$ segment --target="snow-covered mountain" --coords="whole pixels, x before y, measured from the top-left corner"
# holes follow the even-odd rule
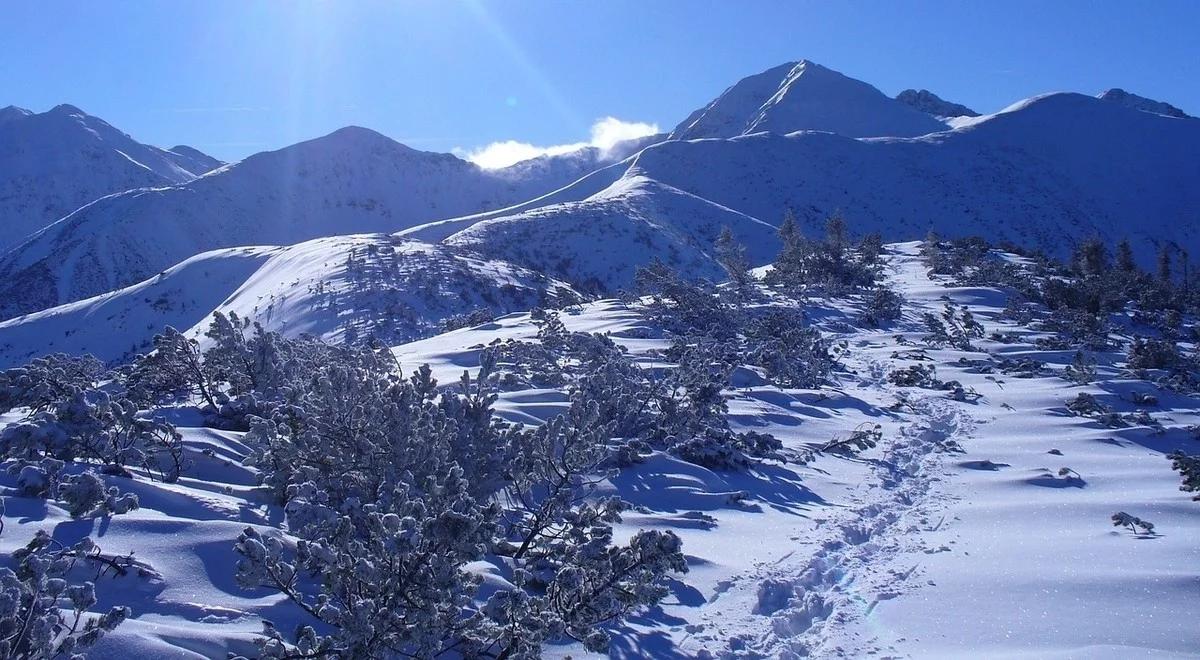
[[[225,164],[225,163],[194,148],[186,145],[177,145],[167,150],[183,163],[188,170],[200,174],[204,174]]]
[[[596,153],[573,162],[565,156],[539,163],[520,163],[507,169],[487,170],[448,154],[417,151],[367,129],[352,127],[277,151],[260,153],[178,186],[133,190],[96,200],[35,235],[0,260],[0,270],[9,280],[0,287],[0,318],[6,318],[99,294],[137,282],[202,251],[243,245],[288,244],[323,236],[370,232],[390,232],[426,222],[500,208],[539,196],[569,183],[603,159]]]
[[[669,137],[679,140],[720,137],[726,138],[763,131],[786,133],[802,130],[828,131],[852,137],[891,136],[916,136],[947,129],[946,125],[927,114],[889,97],[870,85],[809,61],[804,60],[784,64],[738,81],[706,106],[697,110],[675,128]]]
[[[941,118],[966,116],[972,118],[981,114],[963,105],[947,101],[930,91],[923,89],[919,90],[911,89],[906,89],[896,96],[896,100],[922,112]]]
[[[631,284],[637,268],[658,259],[692,277],[723,279],[724,273],[712,257],[713,245],[722,227],[728,225],[756,263],[765,262],[778,251],[776,227],[703,198],[643,176],[628,174],[610,187],[582,201],[558,204],[479,222],[446,238],[445,243],[511,262],[569,281],[582,291],[608,294]]]
[[[494,315],[569,302],[579,297],[566,284],[505,262],[480,258],[467,251],[378,234],[321,238],[286,247],[270,246],[227,248],[198,254],[142,282],[108,293],[0,322],[0,369],[26,363],[31,358],[51,353],[91,354],[106,362],[117,362],[147,350],[154,335],[170,325],[199,338],[215,310],[235,314],[292,337],[306,332],[330,341],[372,337],[394,343],[434,333],[445,318],[480,309]]]
[[[42,114],[11,106],[0,109],[0,251],[12,246],[25,237],[98,197],[134,188],[184,183],[220,165],[219,161],[187,146],[166,150],[140,143],[104,121],[69,105],[60,105]]]
[[[1200,240],[1191,229],[1200,205],[1200,160],[1200,122],[1176,120],[1078,94],[1061,93],[1032,98],[992,115],[967,120],[961,128],[916,138],[855,139],[829,133],[755,134],[729,139],[670,141],[649,147],[636,156],[620,180],[578,202],[564,202],[509,216],[493,217],[449,236],[446,241],[537,269],[545,269],[586,289],[598,285],[608,290],[628,285],[634,269],[652,257],[667,255],[687,272],[710,274],[714,266],[699,255],[711,246],[709,232],[686,229],[693,220],[706,228],[724,223],[736,228],[776,224],[789,207],[810,233],[819,233],[825,218],[839,208],[852,228],[859,232],[876,231],[893,240],[923,237],[931,229],[948,236],[980,235],[995,241],[1010,241],[1063,257],[1080,241],[1095,234],[1113,243],[1129,236],[1139,257],[1148,263],[1158,246],[1170,242],[1200,252]],[[773,249],[761,232],[745,232],[742,237],[761,264]],[[570,188],[557,194],[569,199]],[[637,231],[615,227],[637,225]]]
[[[1131,93],[1119,88],[1113,88],[1099,94],[1097,98],[1118,103],[1130,108],[1177,118],[1192,118],[1186,112],[1169,103],[1144,97]]]

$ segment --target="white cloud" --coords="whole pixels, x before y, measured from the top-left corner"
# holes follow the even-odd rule
[[[643,137],[659,133],[658,124],[639,122],[628,122],[609,116],[598,120],[591,126],[591,137],[589,141],[547,146],[538,146],[528,143],[511,140],[496,142],[468,151],[456,148],[455,153],[485,169],[497,169],[543,155],[558,155],[572,152],[590,146],[606,151],[621,141]]]

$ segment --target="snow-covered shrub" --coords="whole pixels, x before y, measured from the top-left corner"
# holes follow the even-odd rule
[[[882,440],[882,425],[865,422],[854,429],[851,433],[844,437],[835,437],[820,448],[821,452],[849,455],[875,447]]]
[[[735,287],[744,290],[752,284],[754,278],[750,271],[750,264],[746,254],[745,246],[738,243],[729,227],[723,226],[714,246],[716,260],[722,267]]]
[[[32,360],[24,366],[0,371],[0,413],[5,413],[15,408],[28,408],[34,413],[50,407],[60,401],[71,397],[79,390],[92,388],[103,375],[104,369],[100,362],[91,356],[74,357],[63,354],[54,354]]]
[[[1172,341],[1149,338],[1135,337],[1129,346],[1127,357],[1127,364],[1130,369],[1166,369],[1177,366],[1182,359],[1176,344]]]
[[[251,417],[260,417],[266,414],[267,406],[255,393],[249,392],[221,402],[216,411],[206,411],[203,417],[204,426],[223,430],[244,431],[249,430]]]
[[[901,318],[904,297],[891,288],[877,283],[867,294],[866,302],[862,317],[863,322],[873,327],[879,327]]]
[[[827,220],[824,240],[812,240],[802,236],[789,213],[780,229],[780,236],[783,247],[765,280],[767,284],[788,291],[815,289],[828,294],[841,294],[874,286],[880,275],[880,258],[881,244],[874,237],[855,246],[848,240],[846,221],[836,214]]]
[[[123,622],[130,614],[129,607],[115,606],[105,613],[97,614],[90,611],[97,601],[94,582],[77,582],[71,577],[79,562],[115,562],[100,555],[99,549],[89,537],[69,547],[60,544],[40,529],[26,546],[12,553],[16,568],[0,568],[0,658],[47,660],[60,657],[85,658],[82,653]],[[0,499],[0,517],[5,508]]]
[[[805,326],[802,311],[792,308],[773,309],[749,322],[744,331],[744,346],[740,362],[762,367],[768,379],[780,387],[813,389],[825,384],[838,364],[838,355],[845,350],[845,344],[835,344],[822,336],[817,329]]]
[[[205,368],[203,357],[196,341],[185,336],[173,327],[167,326],[162,333],[154,336],[152,352],[138,357],[123,373],[123,379],[130,399],[141,404],[152,404],[187,396],[197,396],[214,409],[218,407],[215,398],[217,391],[209,370]]]
[[[1097,370],[1097,364],[1096,359],[1080,351],[1076,351],[1071,364],[1066,366],[1063,371],[1063,378],[1078,385],[1085,385],[1090,383],[1096,378]]]
[[[386,369],[378,356],[366,350],[326,363],[309,375],[308,381],[293,385],[267,418],[253,419],[246,439],[252,449],[244,462],[258,469],[260,479],[282,503],[289,499],[288,489],[310,481],[319,484],[337,506],[353,497],[368,502],[386,482],[404,479],[420,480],[431,474],[443,460],[454,431],[435,406],[433,386],[421,373],[405,380]]]
[[[943,346],[948,345],[960,350],[969,351],[975,350],[972,344],[972,339],[984,337],[984,329],[965,306],[958,306],[951,303],[946,303],[942,312],[940,318],[931,313],[924,313],[923,318],[927,331],[924,342],[932,346]]]
[[[478,581],[464,570],[464,564],[482,557],[493,534],[493,512],[479,506],[469,497],[461,469],[451,467],[442,475],[433,474],[421,484],[397,481],[373,502],[347,506],[333,502],[317,487],[295,489],[287,513],[302,538],[294,545],[247,527],[238,540],[237,581],[246,587],[268,587],[285,595],[331,632],[320,634],[310,627],[300,627],[292,641],[270,633],[260,641],[262,658],[298,657],[435,657],[469,639],[468,634],[482,624],[478,615],[465,617]]]
[[[1172,461],[1172,468],[1180,473],[1183,479],[1183,483],[1180,487],[1181,491],[1200,493],[1200,461],[1200,456],[1186,454],[1178,450],[1168,455],[1167,458]],[[1193,499],[1200,502],[1200,494],[1196,494]]]
[[[493,321],[496,315],[489,309],[485,308],[481,308],[464,313],[451,316],[443,320],[441,326],[441,332],[448,332],[459,329],[478,326]]]
[[[707,428],[691,436],[675,439],[668,439],[668,452],[690,463],[700,465],[713,470],[724,470],[728,471],[745,469],[766,458],[782,461],[790,460],[782,454],[783,444],[774,436],[751,431],[736,434],[727,428]]]
[[[1104,315],[1064,307],[1054,309],[1038,324],[1038,329],[1055,333],[1054,343],[1048,343],[1043,339],[1039,339],[1038,345],[1050,350],[1061,350],[1078,346],[1093,350],[1106,350],[1112,348],[1113,344],[1109,337],[1110,327]]]
[[[58,499],[67,504],[69,513],[74,517],[93,515],[103,516],[123,514],[140,507],[137,494],[123,493],[116,486],[106,487],[102,479],[93,472],[87,471],[76,475],[69,475],[62,477],[57,486]]]
[[[741,317],[743,311],[726,303],[710,283],[687,281],[660,261],[655,260],[648,266],[639,268],[636,274],[636,285],[639,292],[650,297],[647,309],[649,316],[666,330],[678,335],[699,334],[721,338],[731,338],[743,324]]]
[[[1114,526],[1127,528],[1136,535],[1143,536],[1152,536],[1155,534],[1154,529],[1154,524],[1127,513],[1125,512],[1118,512],[1110,516]]]
[[[574,637],[599,650],[607,640],[598,628],[664,596],[666,574],[686,568],[675,537],[669,533],[641,532],[626,547],[613,544],[611,525],[625,506],[619,499],[596,497],[593,486],[607,475],[615,452],[612,440],[617,420],[601,417],[601,405],[576,393],[567,412],[532,430],[504,423],[494,416],[490,373],[495,366],[496,351],[484,350],[479,379],[464,378],[458,391],[439,391],[427,367],[404,380],[370,351],[321,365],[307,381],[292,386],[267,419],[256,420],[246,438],[254,449],[248,459],[285,507],[290,532],[301,539],[295,545],[248,529],[239,541],[239,581],[248,586],[265,586],[282,592],[322,623],[327,635],[308,627],[289,639],[270,629],[260,641],[264,657],[287,657],[299,653],[360,657],[399,655],[432,656],[451,651],[473,657],[536,655],[542,640]],[[514,587],[480,605],[474,598],[477,581],[465,569],[467,562],[499,556],[514,569]],[[569,343],[572,335],[550,332]],[[300,575],[319,576],[315,584]]]
[[[1073,399],[1066,404],[1067,410],[1076,415],[1081,416],[1088,416],[1109,413],[1109,408],[1098,402],[1092,394],[1081,392]]]
[[[129,476],[128,467],[142,468],[149,475],[169,482],[178,479],[184,467],[181,436],[171,424],[158,420],[139,417],[137,407],[129,400],[113,398],[102,390],[77,391],[70,399],[58,402],[52,410],[47,410],[0,430],[0,456],[18,467],[37,464],[48,458],[69,462],[74,461],[99,465],[102,472]]]
[[[888,381],[902,387],[914,387],[928,389],[940,389],[942,382],[936,378],[936,367],[931,364],[914,364],[902,369],[896,369],[888,373]]]

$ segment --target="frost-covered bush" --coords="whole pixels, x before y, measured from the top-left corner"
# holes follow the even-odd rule
[[[269,628],[260,642],[265,657],[293,657],[298,653],[343,657],[460,654],[470,657],[535,657],[543,641],[573,637],[600,651],[607,641],[599,628],[663,597],[667,574],[686,569],[677,538],[668,533],[642,532],[623,547],[613,543],[611,526],[625,506],[618,498],[597,497],[593,487],[615,462],[614,430],[619,420],[603,417],[601,404],[574,394],[569,411],[531,430],[504,423],[493,414],[492,374],[497,351],[485,350],[478,379],[463,378],[458,390],[439,391],[427,368],[402,379],[381,356],[368,351],[319,366],[306,381],[291,386],[267,419],[256,420],[246,438],[254,449],[247,461],[259,469],[262,481],[285,506],[289,532],[300,539],[294,543],[248,529],[238,542],[240,583],[277,589],[324,625],[301,629],[293,638]],[[481,604],[475,596],[478,581],[466,569],[467,562],[500,557],[513,571],[512,585]],[[573,337],[550,330],[549,343]]]
[[[155,337],[152,352],[139,356],[121,372],[128,398],[144,405],[199,397],[209,414],[215,414],[232,398],[252,393],[259,399],[277,399],[293,382],[307,377],[314,365],[344,351],[310,337],[286,338],[232,314],[228,315],[216,312],[205,335],[209,341],[209,346],[202,351],[198,342],[169,327]]]
[[[93,387],[103,375],[104,369],[100,362],[91,356],[75,357],[62,354],[54,354],[33,360],[24,366],[0,371],[0,413],[6,413],[15,408],[27,408],[36,413],[74,395],[77,391]]]
[[[695,282],[686,280],[660,261],[655,260],[648,266],[638,269],[635,277],[637,290],[650,298],[647,308],[648,315],[666,330],[678,335],[693,335],[700,334],[720,338],[731,338],[743,324],[742,311],[726,302],[711,284],[703,281]]]
[[[1114,526],[1126,528],[1136,535],[1143,536],[1153,536],[1155,527],[1153,523],[1144,520],[1125,512],[1118,512],[1110,516]]]
[[[260,478],[282,503],[289,499],[289,489],[311,481],[320,485],[337,507],[352,497],[364,502],[376,497],[386,482],[406,479],[418,481],[435,473],[449,448],[454,430],[433,401],[436,383],[425,379],[426,371],[405,380],[388,370],[378,355],[366,350],[325,364],[310,374],[309,380],[291,387],[267,417],[253,420],[246,438],[252,449],[245,462],[258,469]]]
[[[923,340],[930,346],[943,346],[948,345],[960,350],[969,351],[975,350],[972,344],[972,339],[984,337],[984,327],[977,322],[971,312],[964,306],[958,306],[951,303],[946,303],[940,317],[930,313],[924,313],[923,318],[927,333]]]
[[[845,220],[836,214],[826,221],[826,236],[821,240],[812,240],[801,235],[792,217],[788,213],[780,230],[782,249],[765,280],[768,285],[789,291],[813,289],[828,294],[842,294],[874,286],[880,275],[880,261],[881,243],[875,235],[857,245],[852,244],[847,234],[848,230]]]
[[[1200,456],[1187,454],[1177,450],[1166,457],[1172,461],[1172,468],[1180,473],[1183,479],[1180,491],[1200,493],[1200,461]],[[1200,494],[1196,494],[1193,499],[1200,502]]]
[[[97,601],[94,582],[88,581],[78,582],[72,577],[79,562],[113,562],[103,557],[91,538],[86,538],[69,547],[60,544],[43,531],[38,531],[26,546],[11,553],[16,568],[0,568],[0,658],[47,660],[60,657],[85,658],[82,653],[123,622],[131,614],[128,607],[116,606],[101,615],[91,612]],[[0,517],[4,508],[0,499]]]
[[[1058,344],[1066,348],[1080,346],[1092,350],[1106,350],[1114,346],[1109,338],[1110,328],[1105,316],[1071,308],[1058,308],[1052,310],[1038,325],[1039,329],[1055,333]]]
[[[1094,396],[1088,393],[1082,392],[1066,404],[1067,410],[1076,415],[1085,416],[1104,414],[1109,412],[1109,408],[1096,400]]]
[[[495,314],[489,309],[485,308],[481,308],[464,313],[455,315],[448,317],[442,321],[441,332],[448,332],[459,329],[478,326],[495,320]]]
[[[1127,366],[1132,369],[1166,369],[1177,366],[1182,360],[1177,346],[1173,341],[1149,338],[1135,337],[1129,346],[1127,357]]]
[[[782,454],[783,444],[772,435],[752,431],[735,433],[726,428],[707,428],[696,434],[680,439],[668,439],[668,452],[683,460],[715,470],[738,470],[747,468],[766,458],[782,461],[790,460]]]
[[[750,264],[746,254],[745,246],[738,243],[729,227],[723,226],[714,246],[715,258],[725,271],[734,287],[745,291],[752,283],[754,278],[750,271]]]
[[[780,387],[813,389],[825,384],[838,364],[838,357],[845,348],[844,344],[836,344],[821,335],[819,331],[805,325],[802,312],[793,308],[773,309],[749,322],[745,328],[741,362],[762,367],[767,378]]]
[[[130,476],[129,467],[141,468],[150,476],[167,481],[174,481],[179,477],[184,467],[181,436],[170,423],[138,416],[137,406],[127,400],[114,398],[102,390],[77,391],[72,398],[58,402],[52,410],[46,410],[0,430],[0,456],[17,468],[40,464],[46,459],[99,465],[102,472]]]
[[[1063,378],[1078,385],[1085,385],[1090,383],[1095,380],[1097,373],[1097,362],[1094,358],[1080,351],[1076,351],[1073,357],[1072,363],[1066,366],[1063,371]]]
[[[471,500],[461,469],[449,467],[443,475],[432,474],[422,484],[398,481],[379,495],[379,500],[350,506],[333,501],[314,483],[293,490],[288,509],[288,521],[302,538],[293,545],[275,535],[268,536],[248,527],[237,540],[237,580],[244,586],[276,589],[314,618],[326,634],[319,634],[311,627],[301,627],[291,641],[269,633],[260,642],[262,658],[298,657],[434,657],[467,640],[467,634],[480,624],[479,617],[462,617],[471,602],[478,581],[463,569],[466,563],[483,557],[493,532],[493,513]]]
[[[185,336],[173,327],[167,326],[162,334],[154,336],[152,352],[137,358],[122,374],[130,399],[142,404],[153,404],[182,397],[197,396],[214,409],[218,406],[214,397],[218,393],[209,371],[205,367],[203,357],[196,341]]]
[[[940,389],[943,383],[936,378],[936,367],[931,364],[916,364],[889,372],[887,377],[889,382],[902,387],[914,387],[928,389]]]
[[[58,482],[57,489],[58,499],[66,504],[71,517],[79,517],[93,515],[105,516],[123,514],[139,508],[139,500],[136,494],[122,493],[116,486],[106,487],[101,478],[91,471],[65,476]]]
[[[879,327],[885,325],[889,322],[897,320],[901,317],[904,299],[902,295],[891,288],[877,283],[867,294],[865,305],[862,316],[863,322],[873,327]]]
[[[849,455],[875,447],[882,440],[882,428],[880,424],[863,423],[844,437],[835,437],[819,448],[821,452]]]

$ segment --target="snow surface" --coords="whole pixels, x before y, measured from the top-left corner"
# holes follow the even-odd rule
[[[1121,411],[1133,410],[1127,395],[1145,384],[1124,379],[1111,354],[1101,354],[1100,380],[1079,388],[1050,373],[1032,379],[973,373],[958,360],[984,358],[984,353],[929,349],[941,378],[955,378],[984,395],[976,404],[951,401],[938,392],[895,387],[884,378],[889,370],[912,364],[897,336],[920,337],[920,312],[939,312],[945,297],[968,306],[990,331],[1016,332],[1022,339],[1015,344],[976,343],[997,357],[1034,357],[1060,369],[1071,356],[1033,348],[1037,334],[998,320],[1006,293],[990,288],[950,288],[929,278],[912,243],[889,247],[889,280],[908,300],[904,319],[887,330],[850,330],[844,323],[856,310],[817,300],[807,310],[816,325],[848,341],[851,349],[836,388],[784,391],[752,379],[728,393],[734,428],[775,434],[790,448],[814,447],[865,422],[883,425],[881,445],[856,457],[822,456],[808,465],[766,463],[746,473],[716,473],[659,453],[604,486],[635,503],[617,533],[623,537],[640,528],[670,529],[682,538],[691,571],[674,582],[669,599],[616,631],[611,657],[1064,657],[1197,657],[1200,644],[1198,579],[1200,516],[1163,455],[1170,448],[1195,445],[1181,427],[1200,422],[1197,400],[1159,392],[1161,407],[1146,410],[1168,429],[1160,435],[1145,427],[1112,430],[1064,413],[1064,402],[1084,391]],[[104,580],[98,587],[102,607],[118,602],[133,606],[133,618],[103,640],[92,657],[222,657],[226,651],[247,653],[264,617],[286,631],[302,619],[280,596],[240,589],[233,581],[234,541],[243,527],[278,525],[283,515],[254,488],[254,474],[238,462],[246,451],[239,433],[200,428],[193,412],[165,410],[181,428],[196,467],[175,485],[105,477],[140,496],[142,509],[109,519],[72,520],[56,503],[5,495],[9,519],[0,549],[8,553],[44,527],[65,543],[91,533],[110,554],[135,550],[144,575]],[[476,366],[481,347],[496,338],[530,338],[537,330],[526,314],[512,314],[488,324],[398,346],[393,350],[407,371],[427,362],[444,384]],[[634,308],[603,300],[563,318],[569,329],[607,332],[639,358],[664,343]],[[503,393],[497,407],[509,419],[538,424],[566,406],[563,394],[546,389]],[[1142,539],[1114,528],[1107,518],[1120,510],[1155,522],[1159,535]],[[548,648],[549,656],[592,657],[576,646]],[[1061,466],[1078,471],[1079,481],[1056,477]],[[900,393],[908,394],[911,408],[891,410]]]
[[[218,161],[196,150],[169,151],[142,144],[100,119],[69,105],[60,105],[42,114],[11,106],[0,109],[0,253],[14,245],[23,238],[98,197],[138,187],[171,185],[188,181],[219,165]]]

